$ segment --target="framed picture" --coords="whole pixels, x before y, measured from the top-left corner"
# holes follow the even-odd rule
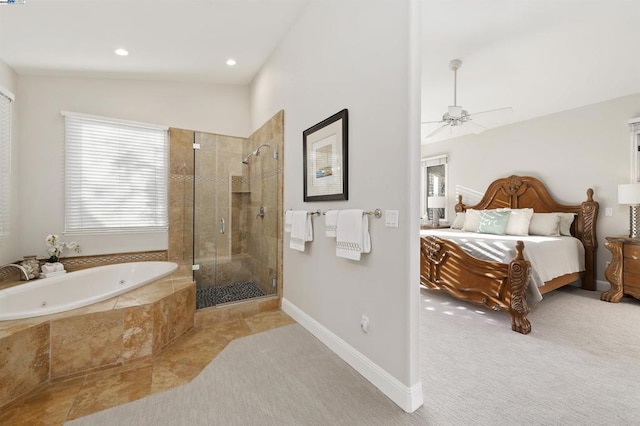
[[[311,127],[303,132],[303,162],[304,184],[304,201],[348,200],[348,167],[348,110],[344,109],[339,112]]]

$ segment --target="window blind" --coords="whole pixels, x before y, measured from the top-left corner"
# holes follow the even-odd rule
[[[0,236],[5,236],[9,235],[10,219],[10,185],[11,163],[11,112],[13,96],[0,89]]]
[[[168,137],[166,128],[162,128],[68,113],[63,113],[65,117],[65,234],[111,233],[160,231],[168,229],[167,202]]]

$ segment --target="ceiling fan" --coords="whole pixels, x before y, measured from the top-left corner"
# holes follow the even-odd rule
[[[428,124],[441,123],[443,124],[425,137],[429,138],[434,136],[447,127],[451,128],[465,124],[470,124],[478,127],[481,131],[487,128],[473,121],[472,121],[477,115],[503,111],[513,111],[512,107],[504,107],[470,114],[461,106],[457,106],[457,71],[463,63],[460,59],[454,59],[449,62],[449,67],[454,73],[454,101],[453,106],[448,106],[448,111],[444,113],[441,120],[435,121],[422,122],[421,124]]]

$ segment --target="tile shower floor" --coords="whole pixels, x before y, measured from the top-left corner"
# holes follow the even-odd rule
[[[252,282],[240,282],[223,286],[200,287],[196,289],[196,309],[199,309],[214,306],[218,304],[233,302],[266,295],[257,285]]]
[[[107,370],[44,385],[4,407],[0,411],[0,425],[63,425],[65,421],[72,420],[111,407],[122,404],[186,384],[194,378],[234,339],[294,323],[295,321],[280,310],[257,313],[247,317],[219,322],[212,326],[194,328],[186,333],[164,351],[154,357]]]

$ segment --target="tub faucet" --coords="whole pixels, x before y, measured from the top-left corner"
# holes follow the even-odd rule
[[[0,270],[5,268],[8,267],[13,267],[17,268],[21,270],[25,277],[25,280],[28,281],[29,279],[29,275],[25,268],[22,266],[18,264],[17,264],[12,263],[1,266],[0,265]]]

